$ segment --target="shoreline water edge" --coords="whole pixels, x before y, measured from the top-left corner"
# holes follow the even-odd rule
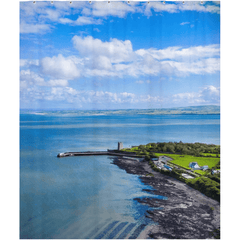
[[[128,152],[128,148],[157,142],[176,142],[191,143],[220,144],[220,116],[216,115],[126,115],[82,116],[58,112],[52,112],[46,115],[26,114],[21,114],[20,129],[20,233],[20,238],[24,239],[75,238],[96,238],[100,237],[148,239],[152,238],[167,239],[207,239],[217,237],[220,226],[220,203],[204,195],[186,184],[163,173],[154,171],[149,161],[138,160],[145,157],[140,150],[133,154]],[[117,142],[122,142],[126,148],[109,153],[108,149],[116,149]],[[103,156],[90,156],[92,151],[97,152],[104,151]],[[145,156],[151,156],[152,149],[145,147],[147,152]],[[67,154],[65,158],[61,156],[57,157],[58,153]],[[165,152],[158,150],[162,153],[156,154],[157,158]],[[80,149],[85,154],[78,155]],[[199,166],[206,165],[199,162]],[[107,151],[109,156],[104,156]],[[212,159],[217,161],[217,157]],[[105,230],[109,224],[109,229]],[[156,159],[152,161],[156,163]]]
[[[218,238],[220,231],[220,204],[219,202],[208,197],[184,183],[178,180],[160,173],[153,171],[147,162],[141,162],[121,157],[113,157],[113,163],[130,174],[134,174],[138,175],[143,183],[151,186],[155,190],[144,190],[153,194],[167,197],[167,200],[147,197],[133,199],[140,203],[148,205],[151,209],[146,211],[145,216],[151,219],[158,224],[157,225],[147,226],[138,238],[148,238],[161,239],[165,238],[170,239],[195,239]]]

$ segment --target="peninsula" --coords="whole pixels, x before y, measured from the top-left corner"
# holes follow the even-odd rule
[[[134,146],[131,148],[123,148],[122,143],[118,143],[118,149],[114,150],[85,152],[69,152],[58,154],[58,157],[95,155],[107,155],[112,156],[113,163],[128,173],[139,175],[141,180],[146,184],[152,186],[154,190],[144,190],[156,195],[166,196],[166,199],[158,199],[147,197],[134,199],[139,202],[148,205],[151,209],[146,211],[146,216],[159,224],[152,226],[148,226],[141,234],[141,238],[195,238],[199,239],[214,238],[220,238],[220,146],[212,144],[192,143],[180,143],[150,143],[146,145]]]

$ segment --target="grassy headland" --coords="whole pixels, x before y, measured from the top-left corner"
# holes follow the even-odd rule
[[[220,146],[218,145],[198,143],[191,143],[173,142],[175,143],[170,142],[168,143],[150,143],[146,145],[141,145],[126,149],[123,149],[123,151],[130,152],[134,152],[140,156],[144,156],[153,170],[173,177],[179,180],[184,182],[188,185],[198,190],[208,196],[220,202],[220,173],[212,175],[211,173],[212,169],[220,169]],[[167,156],[173,160],[168,161],[168,165],[172,167],[172,171],[164,170],[157,167],[151,159],[160,156]],[[188,164],[192,162],[197,162],[199,166],[208,165],[208,169],[203,171],[204,170],[198,170],[192,171]],[[194,177],[194,179],[187,179],[182,176],[182,173],[186,173]]]

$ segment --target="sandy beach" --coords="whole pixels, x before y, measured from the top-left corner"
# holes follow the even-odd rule
[[[151,226],[147,226],[144,231],[140,234],[138,238],[143,239],[150,238],[148,237],[159,239],[209,239],[213,238],[216,233],[212,233],[218,229],[220,229],[220,203],[204,195],[198,191],[189,187],[186,184],[175,179],[154,171],[150,167],[147,162],[140,162],[128,159],[120,158],[114,158],[113,163],[120,167],[122,169],[126,170],[127,173],[139,175],[142,181],[147,185],[153,186],[154,190],[144,190],[154,194],[164,196],[169,199],[165,200],[154,198],[136,198],[136,200],[141,203],[158,209],[149,210],[144,214],[151,219],[158,224]],[[155,176],[145,176],[150,173]]]

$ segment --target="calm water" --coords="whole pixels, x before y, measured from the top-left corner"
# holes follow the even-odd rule
[[[147,206],[138,203],[134,198],[147,196],[156,197],[143,191],[151,188],[142,183],[138,176],[128,174],[112,163],[112,158],[105,156],[99,156],[56,158],[58,152],[73,151],[103,150],[116,148],[118,140],[122,142],[124,147],[152,142],[174,141],[193,142],[200,142],[220,144],[220,115],[114,115],[84,116],[71,114],[66,116],[58,112],[44,115],[28,114],[20,114],[20,232],[21,238],[124,238],[136,238],[146,225],[152,223],[144,216]]]

